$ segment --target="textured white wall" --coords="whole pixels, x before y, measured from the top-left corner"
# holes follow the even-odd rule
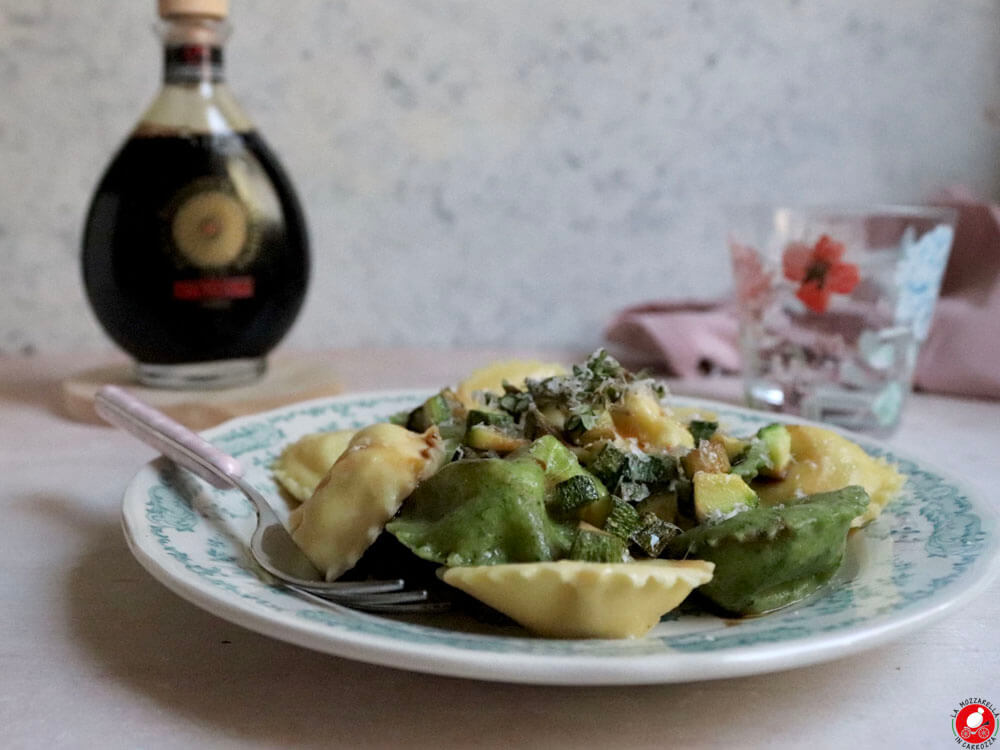
[[[415,344],[596,345],[607,317],[621,306],[652,298],[722,294],[730,282],[719,205],[749,199],[813,202],[919,201],[940,186],[958,180],[989,196],[1000,194],[1000,3],[996,0],[502,0],[232,0],[234,33],[227,55],[230,84],[289,170],[304,200],[314,245],[315,282],[290,342],[298,345]],[[0,0],[0,353],[110,347],[87,308],[79,281],[78,246],[84,212],[95,180],[157,87],[161,57],[152,31],[154,0]]]

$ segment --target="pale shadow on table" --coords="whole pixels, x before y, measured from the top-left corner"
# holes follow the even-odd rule
[[[0,380],[0,402],[23,404],[37,410],[47,412],[59,417],[64,417],[60,401],[60,380],[55,376],[29,377],[20,373],[12,374],[6,372]]]
[[[302,747],[378,747],[407,746],[444,748],[532,746],[547,747],[719,746],[724,740],[744,746],[808,736],[821,700],[823,716],[849,716],[851,705],[837,706],[815,692],[825,684],[869,673],[851,702],[855,707],[878,692],[873,674],[893,675],[893,651],[887,648],[845,659],[833,664],[750,678],[672,685],[607,688],[519,686],[431,676],[372,666],[313,652],[256,634],[204,612],[167,590],[140,567],[127,549],[117,518],[111,513],[87,513],[67,498],[40,496],[31,499],[38,512],[79,529],[82,553],[66,578],[66,612],[75,641],[94,662],[93,672],[157,703],[160,709],[191,725],[192,738],[199,738],[200,727],[213,726],[232,740]],[[768,704],[787,707],[780,715],[761,716],[754,693],[769,694]],[[162,722],[152,711],[150,721]]]

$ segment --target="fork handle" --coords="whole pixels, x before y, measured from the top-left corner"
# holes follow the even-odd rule
[[[113,385],[107,385],[100,388],[95,396],[95,411],[106,421],[128,432],[216,487],[224,489],[234,487],[233,478],[242,476],[243,470],[238,460],[219,450],[195,433],[121,388]]]

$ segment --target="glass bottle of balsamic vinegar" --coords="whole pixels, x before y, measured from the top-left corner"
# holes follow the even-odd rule
[[[108,335],[136,360],[136,377],[144,384],[170,388],[231,386],[252,381],[265,371],[267,354],[289,330],[301,307],[309,275],[308,242],[303,214],[288,177],[228,90],[223,80],[223,45],[228,34],[227,0],[158,0],[166,64],[163,86],[105,172],[93,197],[84,231],[82,260],[84,283],[90,304]]]

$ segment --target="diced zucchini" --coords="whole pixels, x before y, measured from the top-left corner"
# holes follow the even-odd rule
[[[629,560],[626,541],[618,536],[605,532],[586,523],[581,522],[569,553],[569,559],[592,562],[609,563],[617,563],[624,562]]]
[[[599,488],[596,478],[588,474],[579,474],[557,484],[554,489],[555,494],[554,507],[560,514],[568,514],[578,510],[587,505],[601,499],[603,486]],[[605,489],[603,495],[607,494]]]
[[[626,455],[619,449],[611,443],[607,443],[594,459],[588,468],[603,482],[608,486],[615,486],[626,464]]]
[[[626,458],[626,467],[622,478],[637,482],[650,483],[659,483],[666,482],[677,476],[678,461],[674,456],[667,454],[639,454],[629,453]]]
[[[647,555],[652,558],[658,558],[671,539],[682,533],[682,529],[672,523],[666,522],[653,513],[645,513],[640,515],[640,528],[632,536],[631,541]]]
[[[632,505],[616,497],[612,497],[610,512],[603,527],[605,531],[619,537],[624,540],[628,540],[640,527],[640,515]]]
[[[547,482],[552,486],[584,472],[575,454],[563,443],[557,438],[551,435],[545,435],[533,441],[525,450],[525,454],[533,458],[540,463],[545,471]]]
[[[617,488],[617,492],[621,499],[634,504],[648,496],[650,491],[647,485],[640,482],[622,481]]]
[[[611,414],[617,433],[625,437],[635,438],[641,445],[664,450],[680,447],[694,448],[694,440],[685,426],[672,415],[665,411],[656,393],[648,387],[628,388],[620,401],[611,406]]]
[[[578,475],[586,475],[595,481],[601,496],[607,495],[607,489],[598,479],[581,465],[575,453],[566,445],[557,438],[551,435],[545,435],[535,440],[524,449],[523,453],[539,462],[544,469],[547,483],[551,487]]]
[[[452,412],[443,394],[435,394],[412,412],[407,426],[412,430],[423,432],[431,426],[438,424],[452,418]]]
[[[461,412],[463,407],[449,390],[444,390],[428,399],[410,413],[406,425],[408,429],[419,432],[423,432],[433,425],[441,425],[454,420]]]
[[[784,476],[791,459],[791,436],[784,424],[774,423],[761,428],[756,435],[766,446],[768,461],[760,470],[761,475],[780,479]]]
[[[440,434],[444,438],[447,452],[452,453],[463,437],[465,430],[465,408],[450,389],[446,389],[431,397],[418,407],[409,413],[405,425],[408,429],[418,432],[424,432],[433,425],[438,426]]]
[[[683,514],[678,507],[679,503],[677,491],[661,491],[653,494],[636,504],[636,509],[641,516],[647,513],[651,513],[664,521],[679,526],[683,531],[697,525],[694,517],[693,498],[693,486],[689,480],[677,480],[675,487],[683,482],[687,485],[688,509],[688,515]]]
[[[558,506],[559,500],[555,489],[562,483],[577,476],[583,476],[596,487],[598,495],[596,499],[574,511],[576,517],[599,527],[603,524],[610,510],[610,494],[604,484],[595,476],[582,467],[572,450],[554,436],[546,435],[534,441],[529,445],[521,449],[524,455],[529,456],[541,464],[544,470],[547,485],[552,492],[546,502]]]
[[[708,440],[713,437],[719,426],[718,422],[714,421],[692,420],[688,425],[688,429],[692,436],[696,446],[703,440]]]
[[[681,478],[676,480],[673,485],[675,494],[676,492],[678,513],[680,517],[685,517],[689,519],[695,519],[693,483],[690,479]]]
[[[723,446],[709,441],[702,441],[695,450],[690,451],[681,459],[686,475],[691,478],[699,471],[708,472],[727,473],[730,469],[730,461]]]
[[[780,478],[784,476],[791,458],[791,437],[786,427],[779,423],[773,423],[760,429],[746,451],[732,466],[732,473],[738,475],[748,482],[758,475]]]
[[[749,508],[756,507],[758,503],[757,495],[740,476],[733,474],[698,472],[693,476],[695,516],[701,524],[711,516],[728,514],[742,506]]]
[[[483,451],[491,451],[501,454],[506,454],[514,451],[528,444],[525,439],[512,435],[500,428],[485,424],[474,424],[466,430],[464,442],[471,447]]]
[[[606,521],[611,509],[612,496],[605,491],[605,494],[597,500],[583,507],[577,512],[577,516],[580,520],[591,524],[596,527],[601,528]]]
[[[731,466],[731,473],[740,477],[748,482],[758,475],[767,464],[768,456],[767,446],[761,440],[754,438],[747,449]]]
[[[657,492],[636,503],[636,509],[641,515],[646,514],[651,514],[655,515],[662,520],[671,523],[675,523],[678,515],[678,501],[676,492]]]
[[[524,413],[524,435],[534,440],[543,436],[561,436],[562,427],[561,412],[552,409],[540,410],[532,403]]]
[[[718,444],[722,446],[726,453],[727,457],[731,463],[735,463],[736,460],[745,453],[750,446],[751,441],[726,435],[717,431],[711,438],[710,442]]]

